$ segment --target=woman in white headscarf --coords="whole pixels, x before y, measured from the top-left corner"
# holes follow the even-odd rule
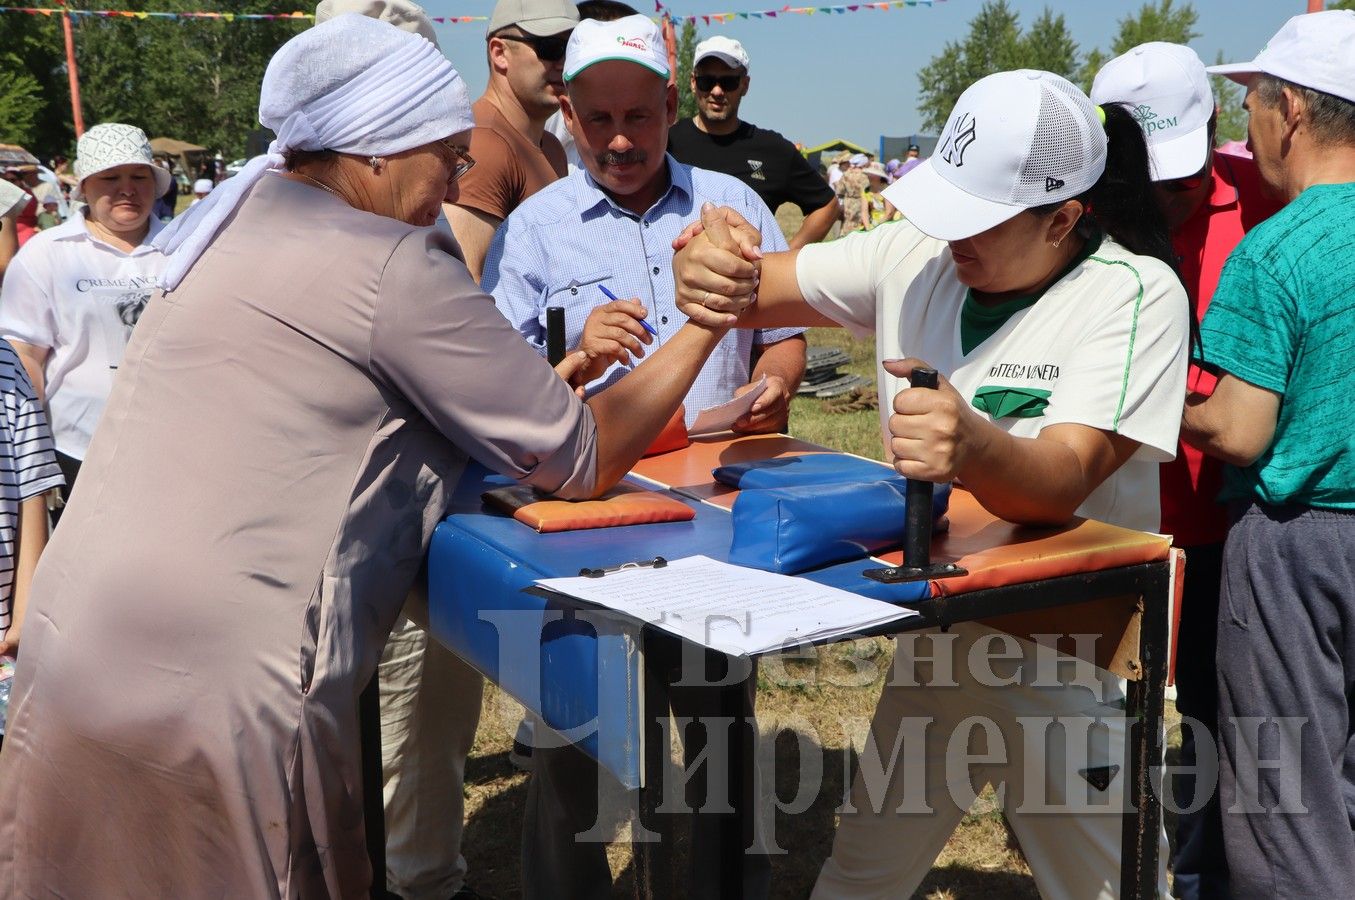
[[[371,675],[457,477],[469,459],[569,498],[595,494],[623,474],[668,420],[721,332],[692,325],[660,351],[666,362],[644,367],[586,404],[522,341],[469,276],[453,241],[432,224],[470,161],[462,148],[473,119],[461,79],[431,43],[383,22],[347,14],[303,33],[280,49],[265,74],[259,118],[279,135],[273,146],[164,231],[168,268],[136,331],[83,469],[82,482],[34,579],[0,772],[0,896],[357,897],[369,890],[358,759],[356,697]]]

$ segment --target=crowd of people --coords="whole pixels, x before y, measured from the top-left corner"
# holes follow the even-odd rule
[[[486,30],[487,89],[473,102],[421,9],[406,0],[322,0],[313,27],[283,45],[264,73],[259,117],[277,139],[231,179],[199,179],[187,210],[174,219],[173,178],[135,125],[102,122],[80,136],[72,170],[11,169],[0,187],[0,654],[19,658],[0,758],[0,896],[362,896],[370,891],[354,698],[374,674],[380,683],[387,887],[405,900],[477,897],[461,850],[465,767],[479,722],[483,677],[428,635],[419,573],[433,530],[469,460],[565,499],[595,497],[622,478],[670,421],[759,387],[735,433],[785,432],[806,359],[805,328],[839,326],[875,341],[885,455],[905,477],[962,484],[992,514],[1016,524],[1061,525],[1078,516],[1169,535],[1188,553],[1176,655],[1177,705],[1185,720],[1171,888],[1164,832],[1157,891],[1182,898],[1342,896],[1354,881],[1355,458],[1340,402],[1354,387],[1342,353],[1355,334],[1355,11],[1290,18],[1253,61],[1207,68],[1188,46],[1150,41],[1104,64],[1087,95],[1059,75],[1026,69],[984,76],[960,95],[930,158],[841,154],[821,173],[785,137],[740,118],[753,62],[739,41],[714,36],[695,47],[690,78],[698,112],[679,122],[677,90],[659,26],[620,0],[498,0]],[[1123,681],[1098,668],[1089,683],[1044,684],[1034,641],[973,623],[898,645],[865,751],[890,760],[920,720],[942,736],[914,775],[857,773],[814,897],[909,897],[931,868],[978,786],[992,782],[1043,897],[1113,898],[1121,882],[1126,722]],[[517,737],[531,775],[522,826],[522,891],[531,898],[598,898],[613,892],[604,845],[589,839],[608,774],[532,716]],[[1058,721],[1090,746],[1053,745],[957,775],[945,740],[979,717],[1012,748],[1030,721]],[[695,777],[689,894],[719,895],[718,832],[699,823],[707,766]],[[1209,71],[1246,86],[1250,154],[1223,152]],[[771,861],[755,839],[744,856],[742,896],[772,895]],[[721,722],[709,691],[673,691],[674,715]],[[547,362],[546,308],[566,308],[566,355]],[[683,734],[687,762],[699,763],[712,736],[699,727]],[[995,682],[971,666],[994,641],[1004,645]],[[908,390],[909,374],[924,364],[941,373],[937,391]],[[805,218],[784,236],[773,212],[791,202]],[[743,716],[755,716],[757,669],[742,683]],[[925,814],[902,807],[916,775]]]

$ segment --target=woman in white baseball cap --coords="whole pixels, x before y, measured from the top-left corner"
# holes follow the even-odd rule
[[[936,482],[958,481],[995,515],[1016,523],[1050,526],[1079,515],[1149,532],[1159,527],[1158,466],[1175,453],[1184,395],[1189,318],[1185,292],[1173,269],[1166,225],[1153,201],[1144,134],[1126,108],[1096,106],[1069,81],[1045,71],[996,73],[975,83],[957,100],[934,155],[883,191],[906,218],[863,234],[749,261],[748,236],[732,213],[704,210],[703,233],[692,238],[673,263],[679,300],[690,316],[713,324],[739,308],[738,326],[839,325],[876,338],[885,451],[904,476]],[[1118,895],[1125,725],[1121,682],[1107,671],[1067,659],[1061,669],[1083,673],[1074,687],[1033,683],[1040,650],[1028,639],[971,623],[899,644],[892,674],[879,700],[866,755],[876,754],[889,781],[859,773],[815,897],[907,897],[917,888],[982,783],[1005,784],[1005,809],[1043,897],[1077,900]],[[950,739],[966,752],[970,715],[986,721],[992,766],[954,773]],[[939,390],[907,390],[911,370],[926,365],[941,372]],[[1073,741],[1056,727],[1031,739],[1024,726],[1059,717]],[[904,726],[917,716],[930,721],[925,742]],[[923,767],[921,781],[903,777]]]
[[[367,897],[372,884],[363,820],[356,697],[371,678],[456,481],[471,457],[510,477],[571,499],[600,493],[625,474],[672,416],[722,332],[690,326],[664,345],[656,360],[585,403],[519,335],[472,280],[449,233],[432,226],[469,162],[463,146],[473,122],[464,84],[447,58],[428,40],[371,18],[345,13],[297,35],[274,55],[263,78],[259,118],[278,135],[272,146],[161,232],[170,262],[130,345],[71,502],[34,575],[0,766],[0,894],[84,897]],[[569,375],[586,360],[573,353],[562,366]]]
[[[78,139],[73,198],[84,203],[67,221],[30,239],[15,257],[0,289],[0,334],[14,346],[38,392],[48,405],[58,458],[66,478],[66,492],[72,489],[132,331],[165,266],[165,256],[151,244],[164,225],[152,213],[156,199],[169,190],[171,174],[154,163],[149,142],[141,128],[121,123],[101,123],[89,129]]]

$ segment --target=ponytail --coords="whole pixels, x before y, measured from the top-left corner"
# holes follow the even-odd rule
[[[1143,131],[1126,106],[1119,104],[1106,104],[1100,107],[1105,117],[1104,126],[1107,137],[1107,157],[1103,174],[1083,198],[1089,217],[1118,243],[1133,253],[1157,258],[1175,270],[1176,264],[1168,226],[1153,194],[1149,158]]]

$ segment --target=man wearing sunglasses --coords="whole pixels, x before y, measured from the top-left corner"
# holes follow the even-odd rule
[[[699,43],[695,50],[691,82],[698,109],[696,117],[678,122],[669,132],[669,152],[682,163],[735,176],[752,188],[774,213],[782,203],[791,202],[806,215],[799,231],[788,240],[792,250],[822,240],[840,214],[840,206],[832,190],[792,143],[775,131],[758,128],[738,118],[738,109],[749,87],[749,57],[739,41],[717,35]]]
[[[1225,260],[1248,231],[1280,207],[1264,195],[1256,164],[1249,158],[1228,155],[1214,150],[1217,111],[1204,64],[1191,48],[1175,44],[1150,41],[1105,64],[1096,77],[1090,96],[1097,104],[1120,103],[1129,107],[1145,132],[1157,200],[1170,226],[1179,269],[1197,323],[1202,321],[1218,283]],[[1174,535],[1176,545],[1186,548],[1188,558],[1179,627],[1176,678],[1178,712],[1192,721],[1182,731],[1182,764],[1173,786],[1175,801],[1182,811],[1178,816],[1173,893],[1184,900],[1228,895],[1229,876],[1224,855],[1221,815],[1217,791],[1201,806],[1193,770],[1198,746],[1204,770],[1218,738],[1215,653],[1223,542],[1228,526],[1227,510],[1216,500],[1223,485],[1223,463],[1182,442],[1173,461],[1162,466],[1160,476],[1162,531]],[[1190,390],[1212,394],[1216,377],[1193,364],[1187,377]]]
[[[478,163],[461,181],[458,202],[446,205],[446,213],[473,278],[481,278],[486,251],[498,225],[525,199],[567,173],[566,155],[557,138],[546,130],[546,121],[559,109],[559,97],[564,92],[563,67],[566,43],[579,18],[577,8],[568,0],[499,0],[492,11],[487,32],[488,82],[484,93],[473,105],[475,123],[468,152]]]

